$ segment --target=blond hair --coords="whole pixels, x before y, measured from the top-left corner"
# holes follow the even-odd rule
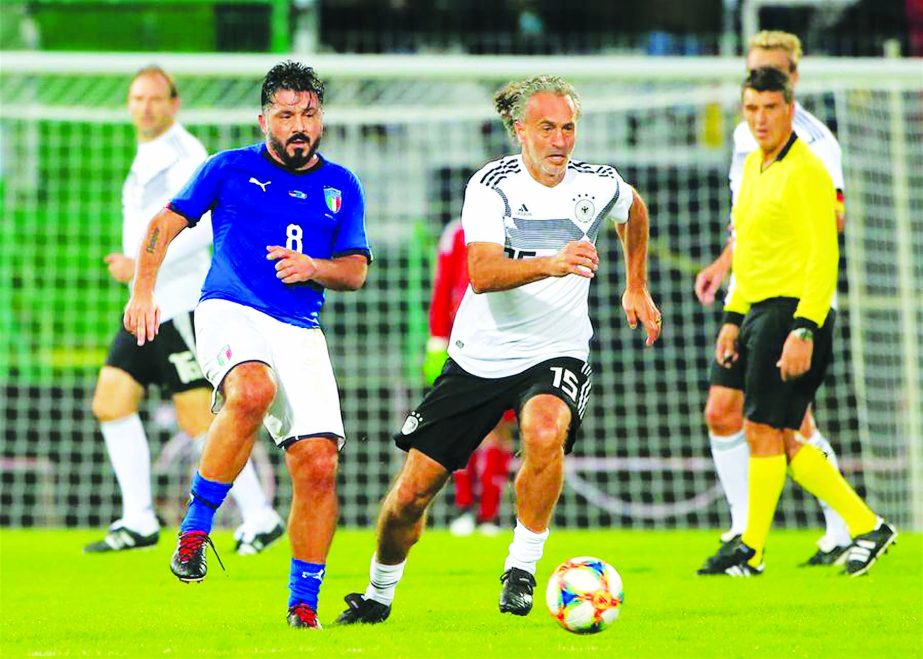
[[[533,95],[537,93],[547,92],[561,96],[569,96],[573,102],[575,110],[575,118],[579,117],[581,105],[580,98],[573,86],[561,77],[547,75],[542,75],[522,80],[510,82],[501,87],[494,95],[494,105],[504,125],[511,137],[515,137],[514,122],[523,120],[526,106]]]
[[[767,50],[782,50],[787,54],[790,63],[789,72],[794,73],[797,69],[799,63],[803,53],[801,42],[798,36],[788,32],[778,31],[763,30],[752,37],[749,42],[749,51],[755,48],[759,48]]]

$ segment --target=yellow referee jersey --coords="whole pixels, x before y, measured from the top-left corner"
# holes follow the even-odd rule
[[[725,302],[725,311],[746,314],[752,304],[774,297],[791,297],[800,299],[794,317],[808,319],[820,327],[826,319],[836,287],[839,258],[834,206],[836,197],[833,183],[822,162],[793,132],[791,138],[774,162],[762,169],[763,153],[757,148],[745,160],[739,195],[732,212],[734,235],[732,269],[736,281]]]

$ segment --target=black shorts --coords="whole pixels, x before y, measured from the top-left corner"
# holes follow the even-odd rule
[[[105,364],[125,371],[143,387],[157,385],[171,395],[197,388],[212,388],[204,376],[196,359],[193,315],[192,311],[183,313],[168,321],[163,322],[156,337],[139,348],[136,338],[122,327],[113,340]]]
[[[779,429],[799,429],[808,406],[812,403],[832,360],[832,338],[836,312],[831,310],[823,326],[814,333],[812,359],[809,371],[795,381],[783,382],[777,364],[784,344],[791,330],[793,315],[799,301],[792,298],[774,298],[753,305],[747,314],[741,327],[738,343],[739,358],[737,363],[743,376],[744,404],[744,418]]]
[[[564,453],[571,453],[587,405],[592,384],[592,371],[587,363],[575,358],[563,357],[548,360],[515,375],[501,378],[483,378],[468,373],[450,358],[446,364],[434,387],[415,410],[409,415],[400,432],[393,437],[396,445],[405,451],[415,448],[452,471],[464,467],[472,454],[484,438],[497,424],[509,408],[519,412],[528,399],[540,394],[554,394],[570,407],[572,416]]]

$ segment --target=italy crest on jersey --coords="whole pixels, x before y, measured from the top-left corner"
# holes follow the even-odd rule
[[[324,187],[324,194],[327,207],[334,213],[339,212],[342,206],[342,195],[341,191],[330,187]]]

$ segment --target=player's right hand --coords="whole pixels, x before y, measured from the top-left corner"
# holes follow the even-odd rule
[[[142,346],[147,342],[152,340],[158,335],[160,320],[160,310],[155,301],[152,294],[140,295],[133,293],[125,309],[123,316],[123,324],[126,330],[136,336],[138,346]]]
[[[599,257],[595,246],[586,240],[570,241],[555,255],[551,257],[552,275],[558,277],[573,274],[587,278],[594,278],[599,265]]]
[[[716,341],[715,358],[719,365],[725,368],[730,368],[737,360],[739,356],[737,345],[740,329],[737,325],[730,323],[725,323],[720,330]]]
[[[422,366],[422,372],[427,385],[432,386],[441,373],[448,358],[447,347],[447,339],[436,337],[431,337],[427,343],[426,351]]]
[[[728,270],[721,258],[715,261],[704,268],[697,274],[695,282],[695,293],[700,303],[706,306],[710,306],[715,300],[716,294],[720,287]]]

